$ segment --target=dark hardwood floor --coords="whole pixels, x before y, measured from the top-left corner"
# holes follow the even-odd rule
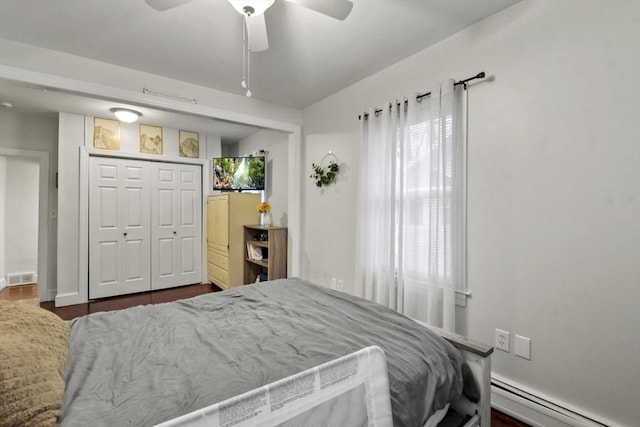
[[[37,298],[37,284],[26,284],[10,286],[6,287],[0,291],[0,300],[20,300]]]
[[[180,299],[184,299],[211,292],[221,291],[216,285],[206,284],[195,284],[176,288],[134,294],[96,300],[93,300],[87,303],[64,307],[60,307],[56,308],[53,301],[41,303],[41,307],[46,309],[55,313],[65,320],[70,320],[74,318],[92,313],[117,310],[135,306],[161,303],[174,301]]]
[[[221,291],[215,285],[205,284],[195,284],[176,288],[103,299],[88,302],[88,303],[65,307],[55,307],[53,302],[46,302],[40,303],[42,307],[57,314],[63,319],[68,320],[88,314],[97,312],[117,310],[139,305],[153,304],[173,301],[188,298],[206,293]],[[496,410],[492,410],[491,427],[530,427]],[[27,290],[23,290],[25,294],[32,295]]]

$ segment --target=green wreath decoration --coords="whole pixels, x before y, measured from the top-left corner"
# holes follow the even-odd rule
[[[315,182],[316,186],[320,188],[328,185],[335,182],[340,169],[340,167],[335,161],[331,161],[328,166],[326,170],[318,164],[312,163],[313,172],[310,176]]]

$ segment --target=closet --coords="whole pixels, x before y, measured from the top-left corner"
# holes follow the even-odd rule
[[[201,202],[202,198],[201,166],[197,165],[157,162],[107,157],[91,156],[89,164],[90,171],[89,196],[89,298],[93,299],[166,288],[201,282],[202,238]]]

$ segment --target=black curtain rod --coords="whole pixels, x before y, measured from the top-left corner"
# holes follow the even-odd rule
[[[478,79],[486,78],[485,72],[481,72],[476,75],[472,77],[462,80],[455,82],[454,86],[460,85],[464,85],[466,90],[466,84],[470,81]],[[430,96],[432,92],[428,92],[416,95],[416,100],[421,103],[422,98]],[[373,114],[377,114],[383,111],[383,109],[376,109]],[[365,112],[364,119],[368,119],[369,114]],[[359,115],[358,118],[360,120],[362,119],[363,115]],[[404,104],[409,103],[405,99]],[[398,107],[402,104],[398,103]]]

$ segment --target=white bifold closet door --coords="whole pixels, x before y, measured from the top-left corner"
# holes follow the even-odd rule
[[[150,169],[146,162],[102,157],[90,157],[89,229],[89,295],[91,299],[138,292],[151,290],[151,259],[150,200],[151,190]]]
[[[188,165],[92,156],[90,160],[89,227],[89,298],[93,299],[165,288],[201,282],[201,166]]]
[[[152,289],[160,289],[201,282],[201,253],[202,243],[201,220],[201,168],[192,165],[159,163],[154,165],[152,181],[153,185],[151,196],[151,217],[152,243],[151,247],[152,263]]]

